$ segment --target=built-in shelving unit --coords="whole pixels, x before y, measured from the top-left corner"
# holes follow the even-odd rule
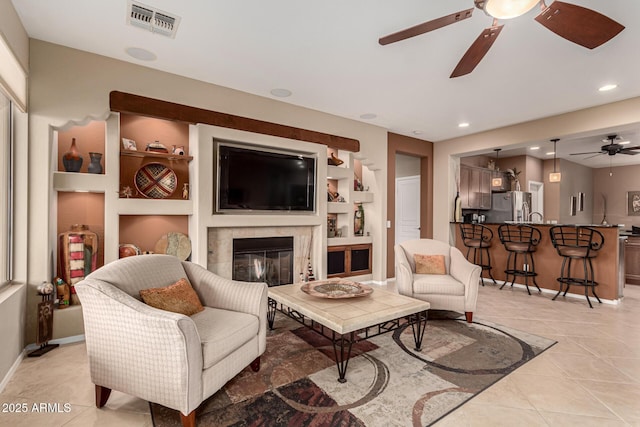
[[[367,162],[361,162],[354,153],[337,150],[328,149],[328,158],[338,158],[344,162],[339,165],[327,165],[327,186],[328,192],[327,213],[328,229],[327,236],[328,258],[328,277],[362,275],[371,274],[371,267],[370,263],[364,268],[359,267],[352,269],[351,262],[352,250],[357,255],[355,259],[361,262],[363,250],[370,255],[373,238],[367,230],[367,205],[374,201],[374,192],[366,191],[367,185],[362,181],[363,167],[367,168]],[[356,223],[357,211],[362,204],[364,215],[364,227],[359,235]]]

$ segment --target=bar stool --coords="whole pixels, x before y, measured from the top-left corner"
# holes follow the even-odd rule
[[[533,254],[541,239],[541,232],[536,228],[528,225],[516,224],[501,224],[498,229],[499,237],[507,252],[509,253],[505,272],[506,276],[504,284],[499,288],[501,289],[508,283],[509,274],[513,276],[511,286],[513,287],[516,276],[521,276],[525,278],[525,284],[528,294],[531,295],[528,284],[530,276],[536,288],[541,292],[535,278],[537,276]],[[523,268],[518,268],[518,256],[521,255]]]
[[[593,308],[588,293],[588,289],[591,288],[592,293],[599,303],[601,302],[594,289],[598,284],[594,279],[593,265],[591,260],[597,256],[598,252],[604,244],[604,236],[598,231],[592,228],[584,226],[554,226],[549,229],[552,242],[558,253],[563,259],[560,276],[557,280],[560,284],[559,292],[551,299],[554,300],[559,296],[563,289],[563,285],[567,285],[563,295],[565,297],[571,285],[576,285],[583,286],[585,290],[585,296],[590,307]],[[576,277],[572,275],[571,266],[573,260],[582,260],[583,272],[583,277]]]
[[[493,232],[490,228],[479,224],[467,223],[461,223],[460,228],[463,244],[467,247],[466,256],[467,260],[481,267],[483,271],[487,271],[489,276],[494,283],[497,284],[491,272],[492,267],[489,249],[492,246]],[[480,282],[484,287],[484,283],[481,276]],[[472,256],[470,259],[470,253]]]

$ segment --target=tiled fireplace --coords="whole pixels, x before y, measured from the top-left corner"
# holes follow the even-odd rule
[[[230,279],[245,281],[266,281],[270,286],[281,284],[299,282],[301,273],[307,273],[307,265],[311,250],[311,238],[314,228],[310,226],[274,226],[270,227],[209,227],[208,232],[208,253],[207,268],[214,273]],[[234,260],[234,246],[236,255]]]

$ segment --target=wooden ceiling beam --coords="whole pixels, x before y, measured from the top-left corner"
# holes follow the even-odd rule
[[[126,113],[194,124],[199,123],[285,138],[321,144],[337,149],[355,152],[360,151],[360,144],[358,140],[320,132],[224,113],[155,99],[113,90],[110,94],[110,109],[115,112]]]

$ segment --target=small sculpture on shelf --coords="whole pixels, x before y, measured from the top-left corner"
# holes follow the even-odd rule
[[[190,199],[189,198],[189,185],[188,183],[184,183],[183,185],[182,198],[186,200]]]
[[[172,148],[172,154],[179,155],[185,155],[185,150],[184,146],[179,146],[173,145]]]
[[[88,172],[92,174],[102,174],[103,170],[103,168],[101,164],[102,154],[103,153],[91,152],[89,153],[90,159],[90,163],[88,166]]]
[[[328,159],[328,165],[337,166],[338,166],[344,163],[345,162],[334,155],[336,154],[332,153],[331,153],[329,158]]]
[[[364,210],[362,204],[359,204],[355,212],[354,219],[354,236],[364,236],[365,217]]]
[[[119,193],[120,197],[123,198],[130,198],[134,196],[134,192],[132,188],[129,186],[123,186],[122,190]],[[135,195],[139,194],[138,193],[136,190]]]
[[[148,143],[146,146],[145,151],[149,152],[160,153],[168,154],[169,152],[167,148],[162,144],[158,141],[156,141],[152,143]]]

